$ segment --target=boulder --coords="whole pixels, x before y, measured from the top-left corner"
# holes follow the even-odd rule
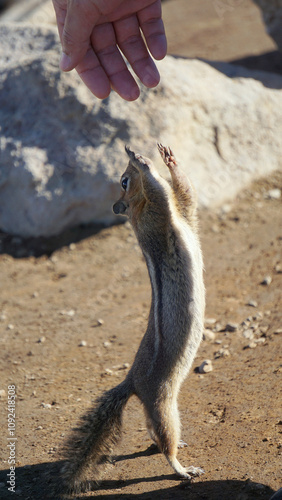
[[[253,0],[260,8],[262,12],[263,19],[266,26],[267,32],[273,39],[280,51],[282,51],[282,0]]]
[[[27,22],[36,26],[40,24],[55,24],[56,22],[55,14],[54,9],[52,4],[52,0],[23,0],[25,1],[17,0],[0,0],[0,8],[1,6],[1,1],[5,3],[8,8],[1,14],[0,23],[15,22]]]
[[[119,179],[127,164],[124,145],[129,144],[132,149],[152,158],[167,176],[166,170],[158,155],[156,141],[171,146],[197,189],[201,206],[216,206],[235,196],[247,182],[281,167],[282,149],[281,139],[282,133],[282,77],[268,73],[249,72],[242,68],[223,63],[212,65],[205,61],[167,57],[158,65],[162,76],[161,84],[153,91],[143,88],[139,100],[128,104],[113,92],[104,102],[96,99],[80,80],[75,71],[64,75],[58,68],[60,49],[56,28],[21,24],[0,25],[0,228],[9,233],[22,236],[51,236],[79,223],[98,222],[109,224],[118,221],[111,208],[119,193]]]

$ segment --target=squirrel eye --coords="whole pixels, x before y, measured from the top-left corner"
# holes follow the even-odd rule
[[[121,184],[122,188],[126,191],[128,184],[128,178],[123,178],[121,182]]]

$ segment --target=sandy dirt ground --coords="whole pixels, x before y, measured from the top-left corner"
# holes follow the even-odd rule
[[[176,477],[163,456],[153,448],[146,430],[142,407],[136,398],[131,398],[125,410],[122,440],[115,450],[114,462],[106,469],[104,481],[92,491],[74,498],[100,497],[111,499],[267,500],[281,485],[282,422],[281,407],[281,345],[282,323],[281,316],[282,244],[281,201],[272,190],[282,189],[282,174],[277,172],[246,188],[237,198],[219,210],[200,212],[200,229],[205,265],[205,278],[207,299],[205,336],[191,371],[180,392],[179,403],[182,425],[182,437],[189,446],[178,451],[181,464],[203,467],[205,474],[191,483]],[[73,229],[56,238],[26,241],[0,233],[0,342],[1,452],[0,499],[18,498],[26,500],[57,499],[51,490],[52,478],[61,466],[60,449],[70,430],[96,397],[122,380],[131,364],[145,329],[150,303],[150,286],[145,263],[130,226],[126,224],[104,229],[89,226]],[[220,19],[210,2],[199,2],[207,7],[200,10],[197,2],[169,0],[164,5],[170,51],[183,55],[228,60],[274,51],[272,41],[265,35],[258,11],[250,1],[237,2],[237,7]],[[16,400],[16,495],[7,491],[8,459],[14,452],[8,445],[7,400],[10,386],[15,386]],[[206,358],[212,361],[213,371],[203,374],[198,373],[197,368]],[[194,29],[185,29],[186,20]]]

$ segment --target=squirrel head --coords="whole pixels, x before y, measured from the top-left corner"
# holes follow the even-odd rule
[[[113,212],[117,215],[127,215],[131,220],[135,211],[140,212],[145,204],[145,202],[142,185],[142,177],[140,174],[140,164],[142,160],[142,165],[152,163],[148,159],[135,154],[127,146],[125,149],[130,159],[127,167],[120,180],[121,190],[121,197],[113,206]]]

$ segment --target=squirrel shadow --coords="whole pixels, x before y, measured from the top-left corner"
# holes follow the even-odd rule
[[[155,476],[139,477],[123,480],[103,480],[98,484],[92,480],[88,482],[88,491],[94,493],[93,497],[111,500],[118,498],[137,500],[148,500],[152,499],[159,500],[182,500],[187,497],[191,500],[269,500],[274,493],[272,489],[266,485],[250,481],[230,480],[205,481],[204,476],[197,482],[189,482],[180,479],[174,474],[162,474]],[[59,476],[59,472],[65,461],[55,461],[25,466],[16,468],[16,498],[20,500],[81,500],[86,497],[82,494],[70,496],[56,493],[57,489],[56,480]],[[160,482],[166,480],[177,480],[176,486],[155,489],[145,492],[137,493],[122,493],[122,489],[127,486],[148,483]],[[0,500],[10,500],[15,493],[8,491],[6,480],[9,469],[0,471],[0,482],[2,486],[0,490]],[[158,452],[154,445],[140,452],[115,457],[115,462],[143,456],[149,456]],[[89,492],[87,498],[92,496]]]

